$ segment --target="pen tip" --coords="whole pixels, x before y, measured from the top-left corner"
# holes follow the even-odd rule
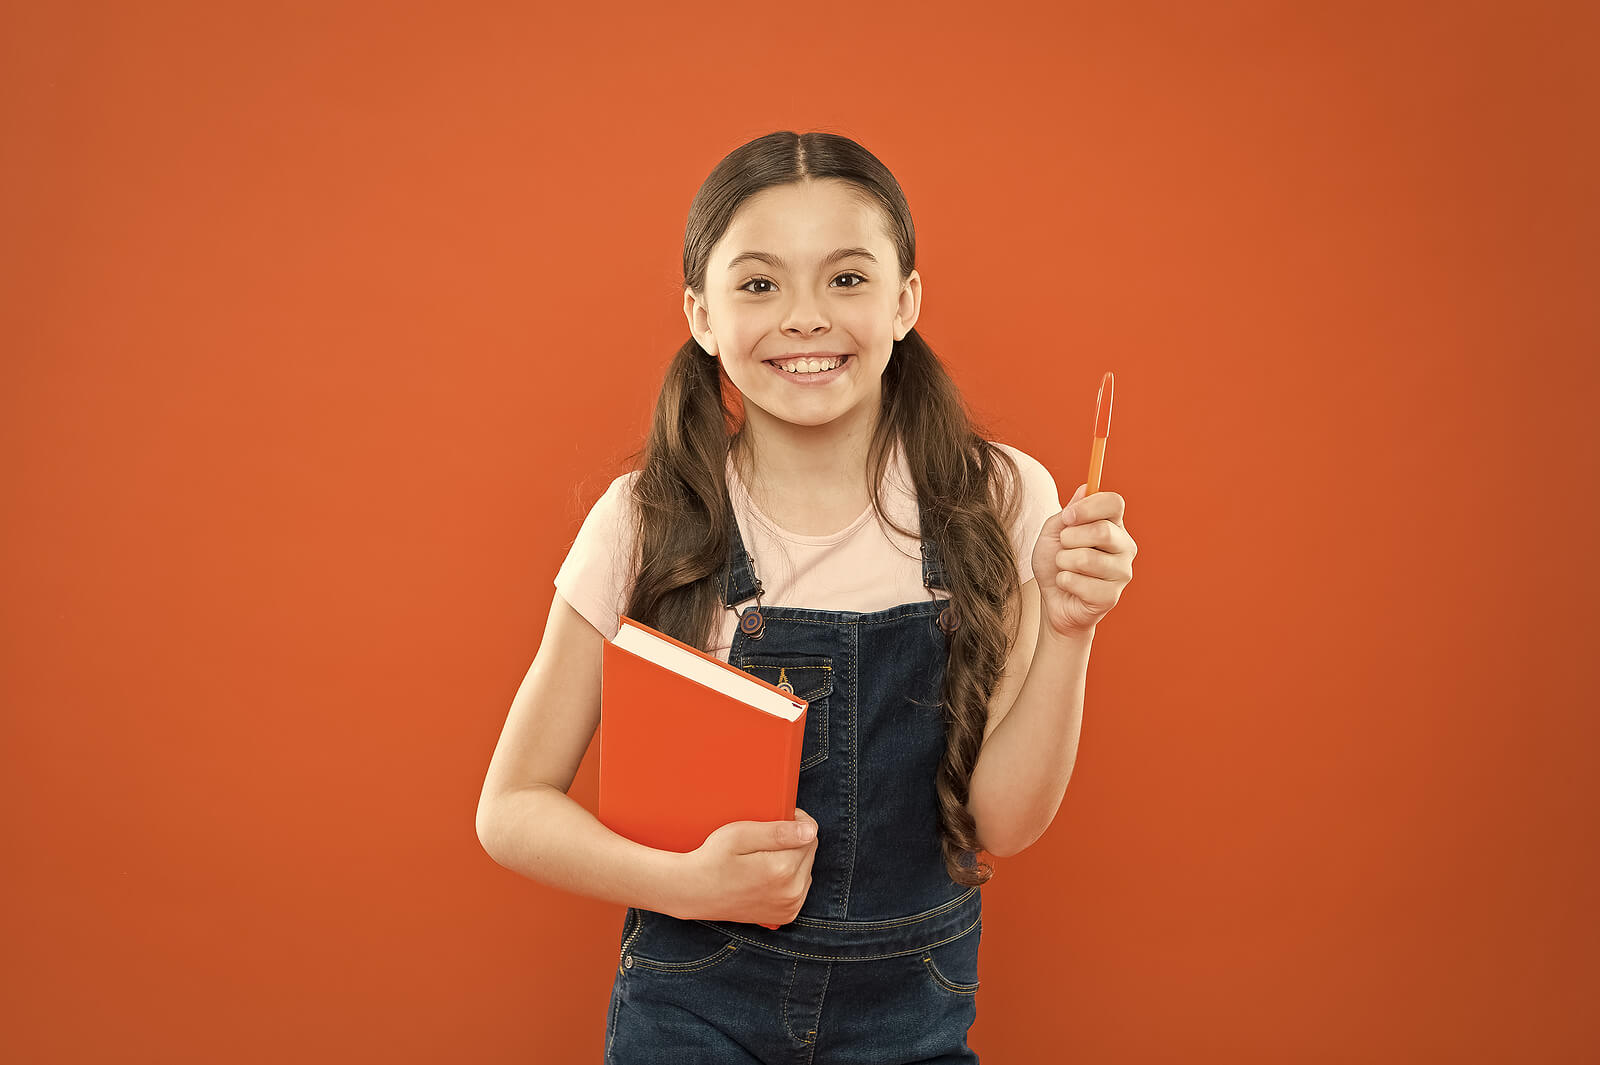
[[[1096,419],[1094,435],[1102,438],[1108,436],[1113,402],[1114,380],[1112,372],[1107,371],[1103,376],[1100,388],[1097,394]]]

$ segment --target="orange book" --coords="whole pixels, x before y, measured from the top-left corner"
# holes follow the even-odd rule
[[[712,831],[729,822],[794,820],[808,702],[728,663],[624,616],[617,636],[603,646],[598,819],[614,832],[651,847],[679,852],[696,851]]]

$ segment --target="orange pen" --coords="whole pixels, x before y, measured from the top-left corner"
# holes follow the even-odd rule
[[[1114,386],[1113,372],[1107,371],[1103,377],[1097,396],[1094,436],[1087,482],[1086,495],[1098,492],[1111,418]]]

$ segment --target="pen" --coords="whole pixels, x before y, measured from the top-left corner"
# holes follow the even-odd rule
[[[1097,396],[1094,436],[1087,482],[1086,495],[1099,492],[1100,480],[1111,419],[1114,384],[1114,375],[1108,370],[1103,377]]]

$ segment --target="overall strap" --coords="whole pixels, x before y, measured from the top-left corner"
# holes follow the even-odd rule
[[[929,533],[929,521],[927,511],[919,504],[919,528],[921,532],[921,545],[923,580],[927,588],[947,591],[939,546]]]
[[[919,529],[921,533],[921,551],[923,559],[923,580],[930,593],[935,589],[948,592],[939,545],[931,534],[928,514],[919,501]],[[960,625],[960,615],[954,604],[950,603],[941,610],[936,620],[939,627],[948,636],[952,635]]]
[[[725,485],[724,490],[728,516],[727,559],[719,580],[722,605],[726,608],[732,609],[738,604],[756,597],[763,588],[754,571],[753,560],[746,550],[739,531],[737,519]]]

